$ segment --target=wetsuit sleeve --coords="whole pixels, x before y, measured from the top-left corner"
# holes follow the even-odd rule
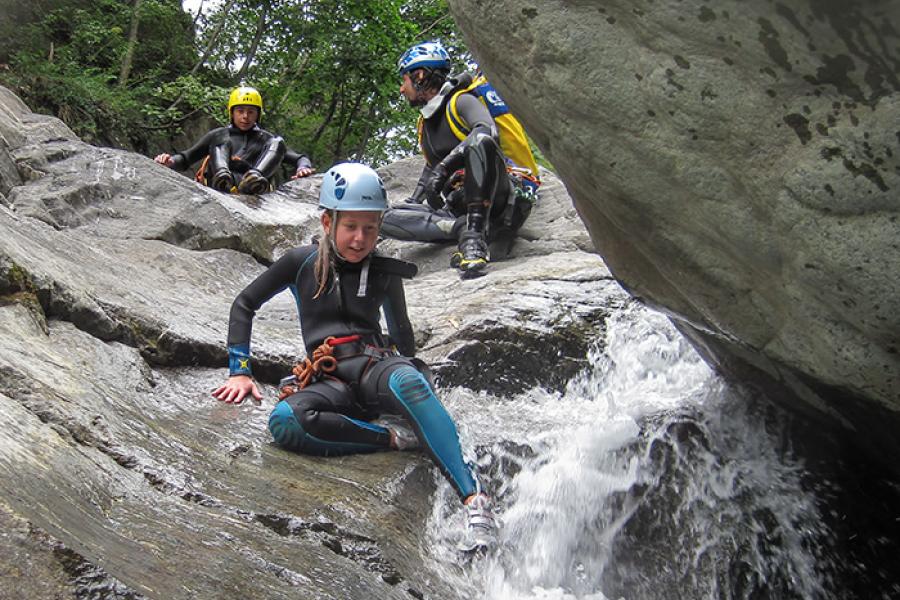
[[[398,276],[391,276],[385,300],[382,306],[390,337],[392,341],[402,355],[410,357],[415,356],[415,342],[413,330],[408,315],[402,278]]]
[[[481,101],[471,94],[465,93],[458,96],[456,104],[456,108],[459,115],[469,127],[470,131],[469,138],[474,133],[479,130],[492,136],[496,139],[498,135],[495,123],[488,109]]]
[[[307,155],[293,150],[287,147],[284,157],[283,162],[292,167],[294,171],[304,168],[312,168],[312,164],[311,161]]]
[[[227,140],[227,128],[218,128],[208,132],[202,137],[192,146],[186,150],[177,153],[171,156],[174,163],[172,168],[178,171],[182,171],[208,154],[210,146],[214,143],[221,143]]]
[[[310,246],[295,249],[287,253],[241,291],[232,304],[230,313],[228,333],[229,375],[251,375],[250,360],[250,343],[252,328],[252,322],[257,310],[268,300],[294,283],[299,269],[310,252]]]
[[[485,135],[491,136],[494,140],[499,142],[499,135],[494,121],[485,105],[471,94],[464,93],[459,95],[456,102],[456,108],[459,115],[471,129],[467,137],[458,144],[440,163],[445,172],[450,173],[463,167],[465,148],[475,142],[481,137]]]

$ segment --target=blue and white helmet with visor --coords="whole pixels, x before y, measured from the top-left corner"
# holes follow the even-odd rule
[[[398,61],[398,71],[401,76],[414,70],[422,68],[444,70],[450,70],[451,64],[449,55],[439,41],[427,41],[415,45],[405,51]]]

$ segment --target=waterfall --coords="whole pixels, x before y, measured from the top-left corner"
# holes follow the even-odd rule
[[[459,504],[446,484],[439,484],[439,496],[430,523],[430,547],[423,551],[437,569],[460,590],[460,597],[500,600],[572,600],[704,598],[814,598],[827,596],[829,568],[822,543],[826,539],[813,490],[804,483],[804,466],[791,454],[777,410],[749,393],[726,385],[706,365],[665,317],[634,302],[609,317],[605,335],[589,356],[591,367],[572,380],[562,395],[537,389],[513,398],[471,400],[472,392],[456,388],[446,395],[448,407],[458,420],[464,445],[479,449],[471,455],[483,475],[500,521],[498,548],[492,554],[461,562],[453,547],[463,521]]]

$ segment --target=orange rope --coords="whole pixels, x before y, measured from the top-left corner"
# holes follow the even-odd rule
[[[205,173],[210,157],[208,154],[203,160],[195,175],[195,180],[200,183],[205,185],[206,180]]]
[[[527,180],[533,183],[534,185],[539,187],[541,185],[541,181],[537,177],[533,176],[528,172],[524,169],[510,166],[507,166],[508,173],[519,177]]]
[[[308,356],[294,366],[292,372],[296,379],[296,383],[284,385],[280,390],[279,401],[306,387],[312,381],[315,376],[332,372],[338,367],[338,359],[333,355],[335,347],[331,345],[333,337],[329,337],[318,347],[313,352],[312,359]]]

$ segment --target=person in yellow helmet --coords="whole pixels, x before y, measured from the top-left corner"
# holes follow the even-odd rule
[[[154,157],[156,162],[180,171],[201,159],[205,161],[198,172],[198,180],[220,191],[258,194],[270,190],[272,178],[281,162],[285,162],[294,168],[293,178],[309,176],[316,171],[306,155],[288,149],[282,138],[261,128],[259,122],[263,107],[262,97],[255,88],[242,86],[236,88],[230,93],[227,106],[230,125],[210,131],[188,149],[174,154],[163,153]]]

